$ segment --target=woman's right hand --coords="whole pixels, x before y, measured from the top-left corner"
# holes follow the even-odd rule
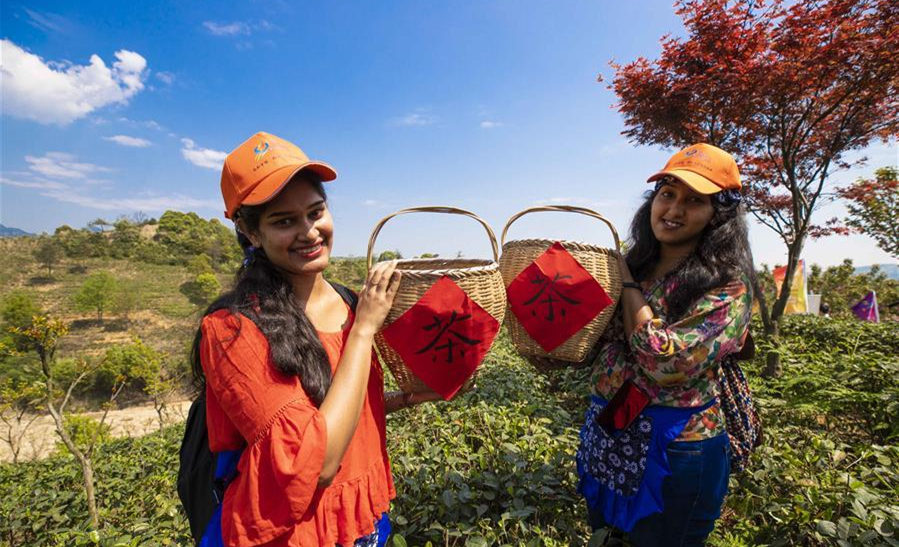
[[[373,336],[382,325],[391,307],[400,284],[401,272],[396,269],[396,260],[377,263],[369,272],[366,280],[360,292],[356,310],[355,328],[363,329],[364,334]]]

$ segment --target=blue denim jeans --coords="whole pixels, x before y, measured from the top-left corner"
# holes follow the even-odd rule
[[[727,489],[730,472],[730,448],[728,436],[724,434],[713,438],[700,441],[670,443],[667,450],[668,459],[672,474],[664,479],[663,488],[664,511],[649,516],[639,521],[628,535],[629,542],[636,547],[671,546],[702,546],[714,527],[715,520],[719,517]],[[601,514],[590,512],[589,523],[595,529],[606,527]]]

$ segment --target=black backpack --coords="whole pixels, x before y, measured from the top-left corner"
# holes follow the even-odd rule
[[[242,450],[214,454],[210,451],[206,421],[206,396],[204,391],[191,404],[187,418],[185,430],[180,449],[180,464],[177,481],[177,491],[190,525],[192,537],[199,545],[214,515],[220,507],[226,488],[236,475],[236,464]],[[332,282],[330,283],[354,312],[356,307],[357,295],[347,287]]]

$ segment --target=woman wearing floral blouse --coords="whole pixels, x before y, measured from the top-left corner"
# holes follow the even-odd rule
[[[608,527],[627,532],[632,545],[703,545],[720,513],[730,473],[729,446],[723,414],[718,403],[718,376],[722,358],[741,349],[750,321],[753,267],[741,197],[739,172],[735,160],[724,151],[709,145],[696,143],[673,156],[663,170],[648,179],[656,184],[632,220],[630,250],[619,260],[623,283],[619,314],[597,347],[591,378],[593,391],[577,457],[581,493],[585,496],[593,529]]]

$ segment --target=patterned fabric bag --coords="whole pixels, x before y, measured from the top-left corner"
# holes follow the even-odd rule
[[[748,465],[751,452],[763,442],[762,426],[759,414],[752,398],[748,383],[736,358],[729,356],[722,361],[719,377],[721,392],[719,400],[725,415],[726,427],[731,447],[731,464],[733,471],[738,472],[743,470]]]

